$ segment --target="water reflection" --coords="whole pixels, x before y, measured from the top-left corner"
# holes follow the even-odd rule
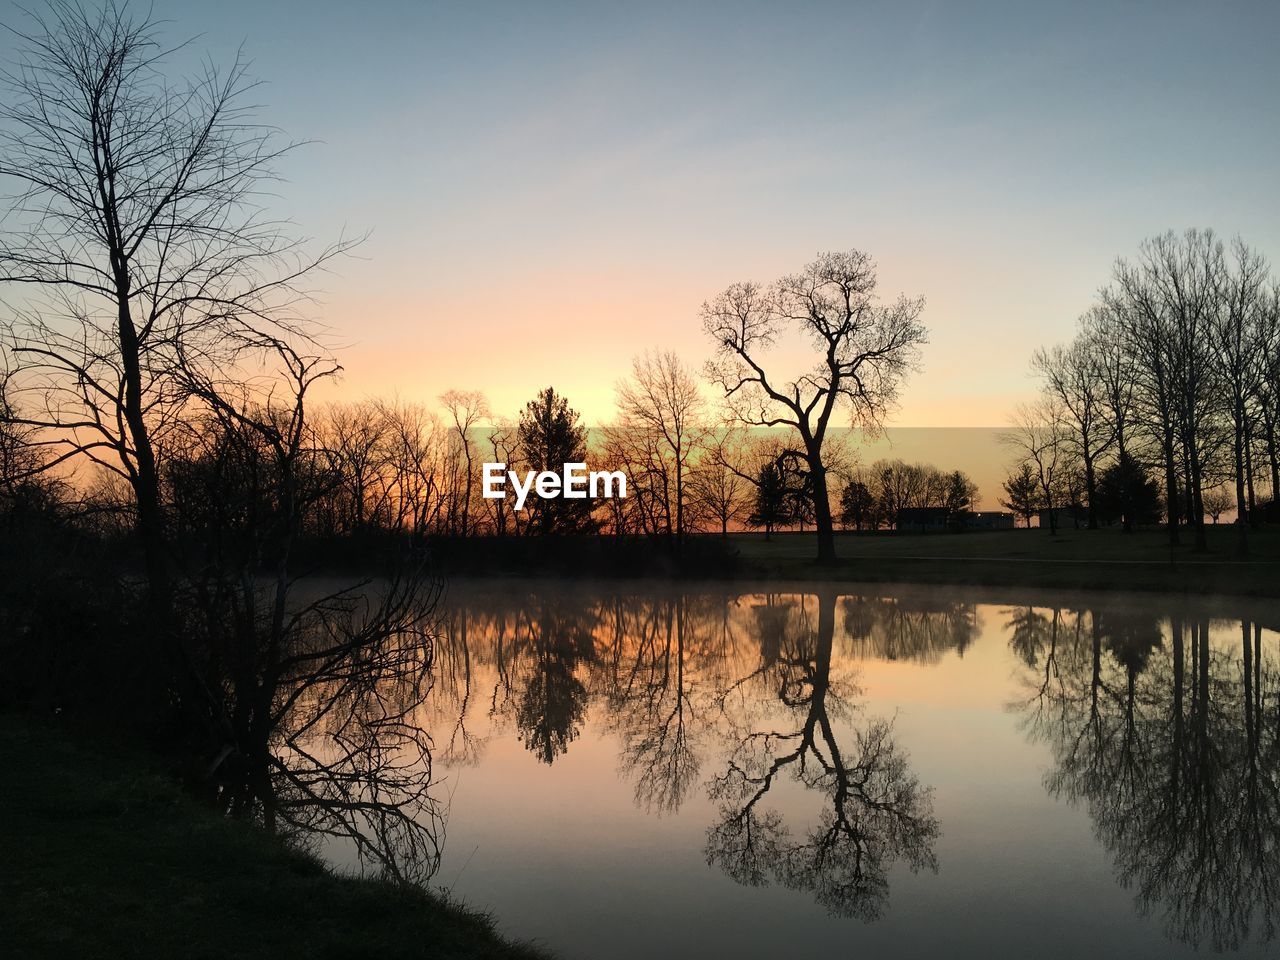
[[[1031,736],[1050,745],[1054,762],[1045,784],[1052,796],[1086,804],[1098,838],[1113,858],[1119,883],[1134,892],[1139,912],[1160,917],[1167,936],[1193,946],[1232,951],[1251,941],[1265,943],[1274,939],[1280,863],[1280,754],[1280,717],[1275,650],[1264,653],[1262,626],[1246,617],[1234,622],[1238,642],[1212,641],[1211,621],[1178,612],[1166,620],[1120,611],[1047,611],[1025,608],[1012,613],[1010,643],[1027,667],[1028,696],[1019,706]]]
[[[1249,619],[1211,621],[1151,603],[1081,602],[1074,606],[981,606],[946,592],[861,597],[837,586],[754,593],[712,588],[572,589],[508,585],[455,588],[436,658],[433,692],[417,715],[437,739],[437,760],[453,766],[480,766],[492,741],[511,735],[540,763],[557,767],[589,730],[594,743],[607,739],[637,808],[657,817],[677,816],[689,805],[703,821],[703,857],[739,885],[784,887],[805,894],[833,916],[873,921],[887,913],[894,870],[947,873],[936,852],[942,830],[935,791],[914,767],[889,707],[872,708],[859,686],[867,662],[896,663],[922,680],[990,640],[1008,652],[991,687],[1020,690],[1011,703],[996,695],[1052,760],[1044,785],[1049,797],[1085,808],[1121,886],[1134,892],[1138,915],[1157,917],[1171,940],[1223,950],[1272,939],[1275,932],[1280,704],[1274,632]],[[947,698],[935,688],[924,699]]]
[[[719,821],[708,830],[706,859],[742,884],[759,885],[770,875],[789,888],[811,893],[831,914],[874,920],[882,914],[888,895],[887,869],[901,859],[913,870],[937,867],[932,848],[940,829],[932,813],[932,797],[911,772],[907,757],[894,741],[891,723],[879,718],[855,718],[856,687],[832,671],[836,599],[833,587],[818,591],[816,621],[805,604],[759,606],[761,665],[730,689],[720,703],[745,702],[747,709],[724,711],[731,743],[725,768],[709,784],[710,795],[719,802]],[[767,793],[786,775],[821,797],[822,813],[798,835],[781,814],[764,806]],[[751,702],[758,699],[783,706],[785,723],[760,723]],[[849,720],[850,735],[839,737],[832,719]]]
[[[707,829],[705,858],[741,884],[760,885],[771,881],[809,893],[833,914],[874,920],[885,908],[892,865],[936,869],[933,847],[939,832],[930,790],[918,782],[887,718],[866,715],[859,703],[853,665],[866,655],[933,663],[947,650],[963,651],[976,634],[974,605],[948,602],[924,606],[889,599],[842,596],[834,588],[809,595],[647,592],[642,596],[516,589],[469,599],[453,608],[438,683],[453,690],[452,698],[435,698],[431,729],[452,731],[447,752],[474,764],[484,747],[471,733],[477,700],[484,702],[496,733],[514,726],[522,743],[543,763],[552,764],[569,750],[595,704],[601,724],[618,738],[618,771],[633,784],[636,804],[655,815],[676,813],[695,790],[714,800],[720,816]],[[779,811],[769,797],[783,781],[802,787],[817,808],[807,818]],[[470,664],[491,664],[492,689],[477,692]]]
[[[439,590],[436,582],[416,575],[303,597],[284,620],[273,670],[257,669],[235,689],[233,700],[239,750],[225,750],[212,780],[217,800],[231,816],[256,818],[268,829],[304,846],[318,846],[322,838],[344,842],[364,865],[391,879],[416,885],[431,880],[440,864],[446,809],[433,778],[433,740],[418,716],[433,684],[434,653],[433,612]],[[271,595],[259,587],[252,595],[260,608],[269,610]]]

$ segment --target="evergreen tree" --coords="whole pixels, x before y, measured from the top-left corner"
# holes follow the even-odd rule
[[[858,480],[852,480],[842,489],[841,500],[841,521],[847,526],[851,525],[860,531],[864,523],[870,522],[874,508],[874,497],[866,484]]]
[[[1003,486],[1006,496],[1000,501],[1002,505],[1024,519],[1028,529],[1032,517],[1041,504],[1039,482],[1030,464],[1024,461],[1012,475],[1004,481]]]
[[[787,523],[792,519],[791,498],[783,471],[776,461],[770,460],[761,467],[757,477],[755,504],[748,521],[752,526],[765,528],[766,540],[770,539],[774,527]]]
[[[536,471],[548,470],[560,474],[565,463],[586,463],[587,431],[580,423],[578,414],[549,386],[527,404],[521,415],[518,430],[518,441],[527,468]],[[540,534],[585,533],[595,532],[598,525],[593,515],[593,500],[586,498],[567,499],[562,494],[549,498],[531,496],[525,507],[533,513],[530,528]]]
[[[1161,496],[1160,485],[1133,456],[1125,452],[1110,466],[1104,470],[1098,483],[1098,505],[1100,514],[1108,520],[1121,519],[1124,532],[1130,532],[1135,524],[1150,524],[1159,522],[1161,514]]]
[[[964,525],[972,512],[972,507],[978,493],[977,485],[963,471],[957,470],[947,475],[943,505],[948,509],[948,521],[953,524]]]

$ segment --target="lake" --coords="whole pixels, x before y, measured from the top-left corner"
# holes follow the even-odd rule
[[[809,584],[669,584],[470,581],[450,585],[435,654],[433,686],[418,718],[432,739],[434,790],[450,810],[437,886],[495,915],[504,934],[545,944],[561,958],[768,957],[805,953],[889,957],[996,955],[1174,957],[1218,950],[1240,957],[1270,956],[1280,886],[1280,608],[1268,601],[1073,593],[1021,595],[970,589]],[[329,859],[350,866],[350,857],[331,846]]]

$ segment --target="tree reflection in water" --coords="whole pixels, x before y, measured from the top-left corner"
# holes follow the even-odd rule
[[[729,720],[734,742],[725,771],[711,779],[710,795],[719,802],[719,821],[707,831],[706,858],[740,883],[758,885],[771,876],[792,889],[809,892],[833,914],[872,920],[882,915],[888,895],[887,868],[900,859],[913,870],[937,867],[932,848],[940,829],[932,813],[932,791],[921,787],[893,739],[891,724],[880,718],[853,725],[853,734],[842,743],[832,721],[853,719],[852,688],[844,692],[832,677],[832,650],[835,627],[835,593],[830,589],[819,591],[816,627],[809,619],[807,607],[764,607],[760,617],[763,663],[749,678],[763,679],[790,720],[783,729],[760,729],[745,716]],[[779,813],[763,806],[766,795],[785,774],[823,798],[823,810],[817,822],[797,836]],[[779,610],[798,613],[799,624],[780,623]]]
[[[740,883],[776,882],[811,894],[833,914],[874,919],[886,908],[888,870],[899,861],[912,869],[937,868],[932,849],[939,832],[930,790],[919,784],[886,719],[863,716],[852,681],[833,666],[870,655],[932,663],[948,648],[963,651],[977,631],[973,605],[838,597],[835,591],[753,597],[714,592],[692,595],[648,589],[644,594],[503,592],[453,610],[436,681],[454,696],[432,698],[430,729],[451,731],[450,742],[468,742],[462,762],[474,762],[484,747],[466,732],[479,702],[485,705],[495,732],[513,727],[528,749],[548,764],[566,752],[584,723],[589,703],[601,708],[600,724],[618,738],[620,773],[633,783],[637,805],[656,814],[675,813],[700,785],[717,806],[718,820],[708,828],[705,857]],[[768,794],[784,780],[821,801],[821,812],[807,825],[780,811]],[[474,691],[471,664],[491,667],[493,691]]]
[[[1017,705],[1032,736],[1049,744],[1055,763],[1045,782],[1051,795],[1086,804],[1099,839],[1112,856],[1121,885],[1134,891],[1140,913],[1160,916],[1168,936],[1192,946],[1226,950],[1274,939],[1280,867],[1280,675],[1274,653],[1263,655],[1261,626],[1244,618],[1229,624],[1175,615],[1165,620],[1114,611],[1077,612],[1024,608],[1013,612],[1011,644],[1027,666],[1028,697]]]
[[[514,730],[538,759],[551,764],[569,749],[588,718],[617,739],[619,772],[633,785],[637,806],[660,815],[673,813],[702,791],[714,809],[703,851],[709,863],[745,884],[776,883],[807,893],[833,914],[872,920],[885,911],[893,866],[933,869],[939,828],[929,789],[918,781],[887,719],[868,715],[850,670],[866,658],[935,664],[950,650],[963,656],[979,631],[975,605],[931,597],[864,598],[822,589],[805,593],[667,592],[647,584],[645,592],[502,590],[456,606],[436,659],[436,693],[422,709],[422,726],[449,733],[443,754],[450,763],[475,763],[487,739],[469,732],[478,715],[487,714],[491,734]],[[1275,650],[1264,651],[1262,627],[1248,619],[1211,624],[1184,614],[1158,618],[1118,605],[1101,609],[1012,607],[1002,619],[1026,692],[1016,705],[1031,736],[1047,744],[1054,760],[1045,785],[1051,796],[1084,804],[1124,886],[1134,891],[1140,912],[1161,917],[1170,938],[1223,949],[1275,936],[1280,818],[1280,676]],[[476,689],[477,676],[492,678],[492,689]]]
[[[595,654],[593,611],[573,609],[562,603],[543,600],[539,607],[539,615],[530,618],[527,634],[531,665],[517,706],[516,721],[526,747],[544,763],[549,764],[566,752],[570,743],[577,738],[585,715],[588,698],[586,686],[578,676],[579,666],[592,664]]]
[[[233,712],[246,717],[238,749],[220,757],[216,782],[220,801],[230,815],[258,818],[266,828],[304,846],[315,845],[322,836],[350,843],[360,861],[388,879],[419,885],[430,879],[439,867],[446,809],[433,792],[432,740],[417,716],[431,688],[435,647],[434,614],[440,584],[417,569],[407,575],[375,584],[362,584],[303,602],[283,620],[276,670],[245,680],[234,690]]]

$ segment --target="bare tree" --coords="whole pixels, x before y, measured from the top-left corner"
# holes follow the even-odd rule
[[[488,441],[493,461],[508,464],[508,469],[514,470],[521,461],[520,446],[517,425],[504,417],[493,424],[488,437]],[[506,498],[493,498],[483,501],[489,504],[493,522],[493,530],[499,537],[506,534],[509,520],[513,531],[517,536],[521,530],[521,513],[509,507]]]
[[[1246,484],[1251,487],[1252,465],[1251,442],[1253,403],[1261,388],[1264,374],[1265,350],[1261,341],[1264,324],[1267,266],[1261,255],[1238,238],[1231,244],[1232,264],[1215,271],[1217,308],[1212,312],[1209,330],[1213,359],[1226,403],[1231,432],[1237,515],[1238,553],[1248,553],[1248,522],[1252,498],[1246,496]]]
[[[370,401],[330,405],[323,418],[322,441],[331,454],[340,483],[337,505],[339,529],[348,532],[357,532],[374,522],[375,517],[384,512],[388,423],[378,404]]]
[[[836,409],[848,411],[854,423],[876,430],[895,403],[902,380],[917,364],[920,345],[927,341],[927,329],[919,322],[924,300],[901,297],[890,305],[881,305],[876,294],[876,266],[869,254],[853,251],[822,254],[797,274],[782,278],[766,290],[753,282],[734,284],[702,308],[704,329],[716,345],[716,358],[707,365],[710,378],[721,388],[737,421],[750,426],[788,426],[798,433],[802,448],[794,452],[806,462],[812,494],[819,563],[835,562],[834,527],[829,497],[824,442]],[[813,370],[791,378],[765,370],[767,351],[788,331],[808,339],[818,353]]]
[[[1081,321],[1081,335],[1092,353],[1106,428],[1113,437],[1117,459],[1128,453],[1137,413],[1138,370],[1137,363],[1126,340],[1126,318],[1119,312],[1126,309],[1122,300],[1113,292],[1104,292],[1099,302],[1087,311]]]
[[[0,367],[0,499],[11,501],[16,500],[23,485],[31,479],[46,472],[50,460],[35,428],[24,423],[12,397],[10,374],[5,368]]]
[[[693,375],[672,351],[649,352],[633,359],[631,378],[618,382],[617,395],[620,418],[616,429],[622,442],[637,443],[650,452],[650,472],[664,479],[656,488],[661,491],[667,533],[682,543],[688,526],[686,516],[691,465],[709,428],[704,418],[704,404]]]
[[[1140,386],[1137,395],[1136,411],[1154,437],[1159,449],[1163,473],[1169,541],[1172,546],[1181,542],[1178,530],[1180,517],[1174,373],[1174,332],[1172,319],[1166,315],[1154,286],[1148,282],[1143,269],[1121,260],[1115,266],[1115,287],[1103,292],[1104,301],[1122,327],[1128,355],[1134,359],[1136,381]]]
[[[1204,509],[1214,525],[1218,524],[1221,515],[1237,505],[1236,497],[1224,487],[1218,486],[1206,490],[1203,495]]]
[[[1219,402],[1219,386],[1209,346],[1222,273],[1222,246],[1212,231],[1189,230],[1179,236],[1169,232],[1143,242],[1135,264],[1120,259],[1115,267],[1116,290],[1122,299],[1118,313],[1127,319],[1129,343],[1138,366],[1144,404],[1157,433],[1165,466],[1165,488],[1171,543],[1177,543],[1178,491],[1186,491],[1187,502],[1182,509],[1195,532],[1195,549],[1207,550],[1201,500],[1206,460],[1215,441],[1211,430]]]
[[[462,476],[453,484],[451,514],[456,513],[458,523],[456,533],[466,537],[470,531],[470,509],[474,496],[474,466],[471,434],[481,420],[489,416],[488,401],[480,391],[449,390],[438,398],[444,407],[452,424],[458,450],[462,457]]]
[[[1103,358],[1099,356],[1090,337],[1083,332],[1067,347],[1058,346],[1037,351],[1033,359],[1033,368],[1041,378],[1045,389],[1052,394],[1061,411],[1068,426],[1067,441],[1083,470],[1089,529],[1098,529],[1096,498],[1098,461],[1115,440],[1116,428],[1105,417],[1107,383],[1101,369]]]
[[[1262,426],[1262,437],[1270,470],[1270,493],[1273,510],[1280,506],[1280,341],[1280,283],[1273,283],[1265,299],[1259,336],[1263,370],[1258,398],[1258,405]]]
[[[175,82],[164,72],[169,54],[152,15],[137,17],[112,0],[98,11],[67,0],[53,0],[46,14],[34,16],[21,60],[3,75],[8,89],[0,106],[0,177],[13,186],[0,245],[0,281],[22,287],[28,297],[7,334],[23,388],[33,396],[27,422],[55,433],[67,459],[85,456],[128,479],[136,499],[137,529],[144,548],[153,601],[163,606],[169,590],[157,452],[186,399],[176,377],[178,349],[205,364],[227,364],[258,329],[275,334],[300,333],[306,325],[294,314],[303,276],[349,246],[342,242],[313,256],[259,209],[259,199],[289,145],[254,120],[248,98],[255,85],[238,59],[224,72],[209,64],[201,74]]]
[[[712,520],[718,527],[722,536],[727,536],[730,525],[744,521],[751,509],[751,480],[746,438],[742,432],[729,428],[716,431],[705,441],[706,453],[695,468],[690,480],[691,493],[698,515],[705,520]]]
[[[190,526],[205,547],[198,564],[181,579],[183,635],[197,639],[198,672],[208,693],[215,753],[208,770],[221,783],[223,800],[230,814],[259,816],[270,830],[317,832],[346,838],[387,876],[410,883],[429,878],[438,864],[442,811],[432,796],[430,738],[411,718],[429,686],[434,646],[434,613],[440,587],[420,554],[411,554],[391,577],[301,599],[291,568],[292,550],[306,513],[323,489],[308,481],[312,459],[329,457],[308,423],[306,401],[315,384],[336,372],[338,365],[323,355],[306,355],[279,339],[264,348],[273,369],[264,376],[229,380],[184,364],[185,387],[204,404],[205,416],[184,422],[195,455],[175,463],[173,508],[177,522]],[[268,578],[257,575],[264,562],[271,566]]]
[[[1068,445],[1069,434],[1062,405],[1054,396],[1046,395],[1037,403],[1020,406],[1016,412],[1011,430],[1001,435],[1001,441],[1017,451],[1020,460],[1030,465],[1038,482],[1043,505],[1048,514],[1050,534],[1057,534],[1057,510],[1063,474],[1070,468]]]
[[[383,483],[389,491],[388,521],[392,529],[409,531],[416,539],[429,531],[438,520],[445,498],[438,462],[443,430],[436,416],[420,404],[397,401],[383,401],[378,404],[382,422],[382,469],[388,474]]]

